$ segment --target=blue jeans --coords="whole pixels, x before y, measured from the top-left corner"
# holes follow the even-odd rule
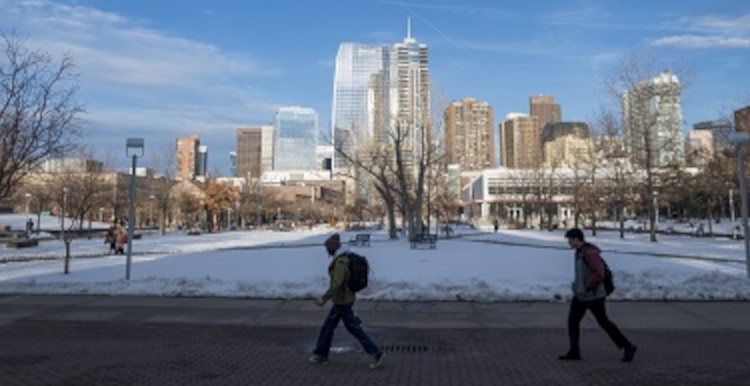
[[[374,356],[380,353],[380,350],[364,331],[361,327],[360,323],[354,315],[351,304],[334,304],[329,313],[321,329],[314,354],[324,357],[328,357],[329,352],[335,330],[340,320],[343,320],[345,327],[350,334],[357,339],[367,353]]]

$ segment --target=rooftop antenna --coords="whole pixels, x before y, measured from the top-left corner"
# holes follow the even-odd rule
[[[411,39],[411,24],[410,17],[407,17],[407,39]]]

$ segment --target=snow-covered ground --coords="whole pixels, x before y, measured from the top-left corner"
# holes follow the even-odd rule
[[[0,249],[0,259],[43,257],[47,260],[0,264],[0,294],[76,294],[186,296],[215,296],[269,298],[311,298],[319,296],[326,289],[328,257],[322,245],[323,240],[335,231],[325,226],[291,232],[245,231],[189,236],[183,233],[166,234],[145,234],[141,240],[135,240],[130,281],[125,280],[126,257],[105,255],[108,249],[102,238],[76,239],[71,244],[70,274],[63,274],[64,243],[57,240],[42,241],[38,247],[15,250]],[[573,274],[572,251],[568,250],[563,231],[503,230],[493,234],[491,227],[477,230],[463,229],[464,237],[438,241],[437,249],[412,250],[406,240],[389,240],[383,231],[374,232],[372,247],[352,249],[368,257],[372,273],[370,286],[360,293],[360,298],[384,300],[441,300],[494,301],[530,300],[553,301],[567,299]],[[688,236],[660,235],[658,243],[648,243],[648,234],[628,233],[623,240],[616,231],[605,231],[589,239],[604,250],[603,255],[614,272],[617,289],[611,298],[627,300],[706,300],[711,299],[750,300],[750,282],[747,278],[742,240],[722,238],[697,238]],[[0,215],[0,222],[22,230],[26,217],[22,215]],[[59,219],[45,217],[41,228],[54,228]],[[347,240],[354,232],[343,232],[342,239]],[[106,228],[106,224],[93,223],[93,228]],[[698,259],[669,258],[666,254]]]

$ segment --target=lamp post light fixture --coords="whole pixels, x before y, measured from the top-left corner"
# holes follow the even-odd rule
[[[132,158],[131,177],[130,196],[128,222],[127,254],[126,263],[126,280],[130,279],[131,264],[132,258],[132,244],[135,216],[136,178],[136,171],[137,157],[139,156],[143,157],[145,152],[144,147],[144,138],[126,138],[126,155]]]
[[[65,221],[67,202],[68,191],[69,191],[67,187],[63,187],[63,203],[61,217],[62,239],[65,245],[64,273],[65,274],[69,274],[69,263],[70,259],[69,248],[69,241],[66,235],[65,226]]]
[[[739,180],[740,186],[742,223],[744,235],[743,238],[746,257],[746,267],[748,277],[750,277],[750,229],[748,229],[748,194],[745,173],[745,149],[750,139],[750,135],[746,132],[731,132],[728,137],[730,143],[734,146],[738,153]]]
[[[30,201],[32,197],[32,194],[30,193],[25,193],[24,195],[26,199],[26,213],[30,213]]]

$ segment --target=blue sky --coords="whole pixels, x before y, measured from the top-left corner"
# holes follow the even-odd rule
[[[0,0],[0,30],[26,36],[29,45],[57,54],[70,51],[79,67],[81,86],[80,99],[85,107],[86,139],[100,159],[112,159],[125,166],[124,144],[126,136],[144,136],[148,152],[172,151],[175,137],[197,133],[209,148],[209,169],[228,173],[228,152],[234,148],[236,126],[271,123],[276,107],[296,104],[318,110],[321,126],[329,125],[335,56],[340,42],[350,41],[373,44],[390,44],[404,40],[407,16],[412,18],[413,36],[429,46],[432,78],[451,101],[471,96],[489,102],[495,110],[495,127],[510,112],[528,112],[528,96],[541,93],[552,94],[562,106],[564,121],[591,121],[604,98],[602,81],[628,51],[646,52],[667,63],[679,63],[690,68],[694,77],[683,98],[683,114],[687,125],[718,117],[750,102],[750,72],[750,3],[744,0],[618,1],[538,1],[420,0],[416,1],[362,0]]]

